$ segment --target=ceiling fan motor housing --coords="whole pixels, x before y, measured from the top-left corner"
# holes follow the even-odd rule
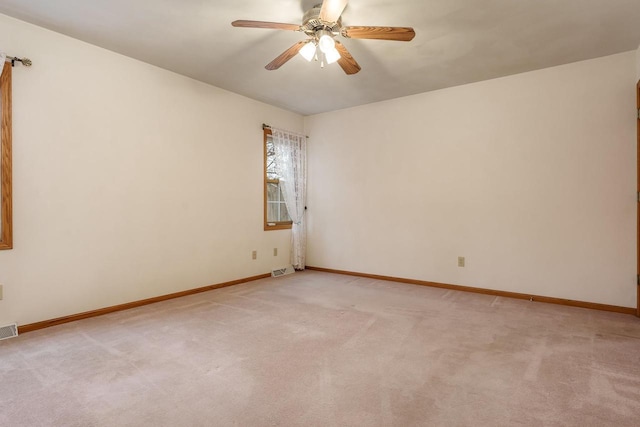
[[[327,22],[319,19],[322,4],[318,4],[304,14],[301,29],[305,33],[310,36],[315,36],[316,32],[320,30],[325,30],[335,34],[339,34],[342,26],[342,21],[341,17],[335,22]]]

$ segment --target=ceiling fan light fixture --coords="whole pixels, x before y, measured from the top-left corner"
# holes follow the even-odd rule
[[[338,61],[341,57],[341,56],[337,49],[334,46],[334,48],[325,53],[325,56],[327,64],[332,64]]]
[[[332,34],[328,31],[323,30],[319,32],[318,37],[319,35],[318,42],[321,51],[326,54],[330,51],[335,49],[335,41]]]
[[[315,42],[311,41],[310,41],[304,45],[300,50],[299,53],[303,58],[309,62],[315,57],[316,51],[316,47]]]

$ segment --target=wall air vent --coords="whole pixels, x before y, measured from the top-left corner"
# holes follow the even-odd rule
[[[18,324],[14,323],[12,324],[0,326],[0,340],[16,337],[18,336],[18,330],[17,325]]]
[[[293,274],[295,271],[293,267],[291,266],[286,266],[288,267],[277,269],[273,269],[271,273],[272,277],[277,277],[289,274]]]

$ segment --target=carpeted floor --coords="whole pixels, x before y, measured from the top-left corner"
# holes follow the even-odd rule
[[[34,332],[0,343],[0,426],[395,426],[640,426],[640,320],[632,316],[309,271],[284,277],[253,282]]]

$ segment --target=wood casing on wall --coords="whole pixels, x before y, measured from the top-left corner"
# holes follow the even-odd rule
[[[637,292],[637,310],[636,315],[640,318],[640,79],[636,86],[636,95],[638,115],[637,118],[637,190],[638,194],[637,211],[637,271],[638,275]]]
[[[627,314],[635,314],[636,310],[633,308],[604,304],[560,298],[513,292],[458,285],[397,277],[356,272],[310,266],[306,266],[306,269],[331,273],[355,276],[380,280],[397,282],[415,285],[433,287],[451,290],[476,293],[501,297],[527,300],[532,301],[592,309]]]
[[[134,308],[159,302],[191,295],[240,284],[265,278],[271,277],[271,274],[266,273],[259,275],[230,281],[207,286],[173,293],[131,302],[70,315],[19,326],[18,329],[20,334],[85,319]]]
[[[0,238],[0,249],[12,249],[12,237],[12,143],[12,102],[11,93],[12,67],[10,62],[5,62],[0,81],[1,104],[2,108],[0,150],[0,195],[1,199],[0,208],[1,227]]]

